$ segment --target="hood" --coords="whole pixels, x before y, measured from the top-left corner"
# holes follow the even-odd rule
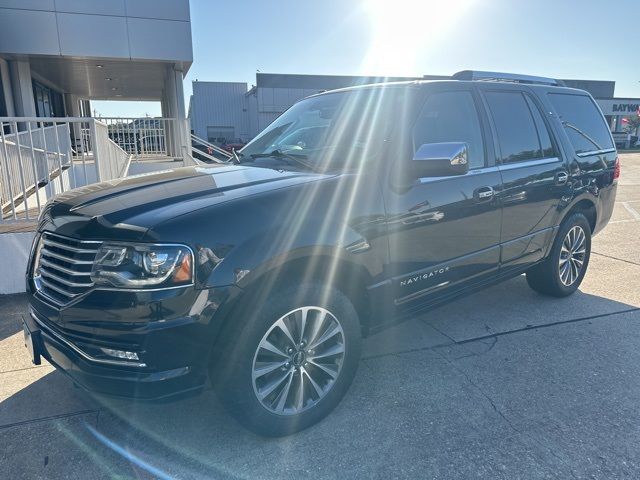
[[[208,166],[188,167],[123,178],[79,188],[58,196],[43,214],[40,229],[54,230],[60,234],[84,238],[102,238],[141,239],[148,229],[164,221],[195,210],[255,194],[321,179],[329,176],[310,172],[286,171],[238,165],[240,166]]]

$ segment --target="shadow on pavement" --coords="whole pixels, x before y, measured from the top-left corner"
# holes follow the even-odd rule
[[[22,323],[21,316],[26,313],[27,303],[27,299],[26,294],[13,294],[11,295],[1,295],[0,306],[0,341],[1,341],[9,337],[22,330]]]

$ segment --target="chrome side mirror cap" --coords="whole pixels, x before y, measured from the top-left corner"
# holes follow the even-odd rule
[[[422,144],[415,153],[413,157],[411,169],[415,176],[419,177],[431,177],[463,175],[469,171],[468,146],[465,142],[443,142],[441,143]]]

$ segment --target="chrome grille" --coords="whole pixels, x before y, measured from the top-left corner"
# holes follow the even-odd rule
[[[97,241],[84,241],[62,236],[45,231],[41,236],[35,255],[34,282],[38,291],[58,305],[64,305],[93,287],[90,275],[94,259],[101,242]]]

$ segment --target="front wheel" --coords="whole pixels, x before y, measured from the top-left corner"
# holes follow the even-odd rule
[[[529,287],[541,293],[558,297],[568,296],[577,290],[583,279],[588,266],[591,248],[591,231],[589,223],[584,215],[580,213],[575,213],[565,220],[561,225],[550,253],[546,260],[530,269],[526,276]]]
[[[239,322],[236,330],[227,341],[229,346],[212,367],[215,389],[224,405],[238,421],[258,434],[269,436],[281,436],[301,430],[319,421],[332,411],[345,394],[356,372],[361,348],[360,326],[356,310],[346,296],[336,289],[315,284],[287,288],[268,298],[263,305],[254,305],[255,309],[243,309],[244,314],[232,320]]]

